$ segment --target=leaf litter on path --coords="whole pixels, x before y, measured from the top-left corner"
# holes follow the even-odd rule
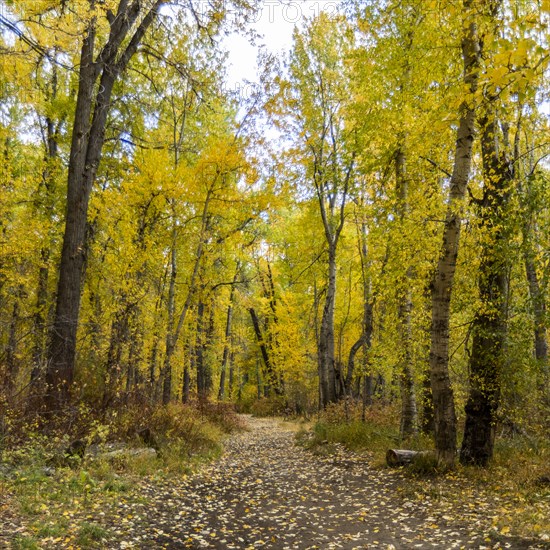
[[[257,549],[387,549],[535,549],[550,548],[546,543],[509,537],[505,532],[491,531],[491,520],[497,512],[499,505],[471,491],[458,498],[449,499],[441,496],[435,481],[433,489],[422,493],[411,491],[408,480],[398,471],[371,468],[365,455],[356,454],[337,445],[331,454],[320,456],[296,445],[292,428],[278,420],[246,417],[250,430],[232,436],[227,440],[223,456],[194,475],[169,480],[149,479],[143,481],[133,494],[119,501],[112,510],[97,511],[87,519],[105,527],[111,536],[99,547],[113,549]]]

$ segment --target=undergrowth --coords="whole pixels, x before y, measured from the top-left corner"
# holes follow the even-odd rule
[[[535,435],[529,437],[524,434],[511,437],[501,437],[496,440],[494,458],[487,468],[457,465],[455,470],[449,471],[440,468],[433,454],[418,455],[411,463],[399,470],[405,481],[402,489],[404,497],[414,499],[434,498],[438,500],[452,502],[464,497],[491,501],[499,514],[486,518],[494,532],[546,540],[550,540],[550,442],[548,438]],[[385,455],[388,449],[399,448],[414,450],[433,450],[433,442],[430,436],[420,435],[402,441],[399,435],[399,412],[396,407],[379,405],[368,407],[364,412],[361,405],[349,401],[331,405],[319,415],[318,419],[311,430],[302,430],[296,435],[298,443],[317,453],[331,453],[337,443],[353,451],[370,453],[373,467],[386,468]]]
[[[7,503],[15,514],[24,518],[26,526],[25,534],[14,535],[11,542],[15,549],[30,549],[62,545],[85,549],[108,547],[110,535],[117,524],[116,509],[121,500],[133,500],[142,498],[137,487],[142,480],[152,479],[170,483],[170,479],[191,473],[197,466],[221,454],[223,435],[243,428],[242,421],[228,405],[205,404],[190,406],[176,404],[155,408],[140,404],[130,405],[111,412],[106,417],[89,419],[85,427],[75,425],[70,431],[65,424],[44,432],[37,431],[35,422],[13,424],[18,433],[4,432],[0,457],[0,503]],[[64,456],[64,450],[75,437],[83,438],[89,447],[83,458]],[[141,453],[145,444],[137,434],[146,427],[153,436],[158,452]],[[97,511],[104,512],[105,523],[91,523],[86,517]]]

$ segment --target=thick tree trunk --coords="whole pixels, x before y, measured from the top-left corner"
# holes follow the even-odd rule
[[[69,161],[66,216],[57,292],[55,315],[50,337],[46,375],[46,408],[51,412],[58,410],[69,400],[74,377],[77,333],[80,309],[81,291],[85,268],[87,217],[89,200],[100,161],[105,137],[105,131],[113,87],[119,76],[125,72],[128,63],[135,53],[143,37],[155,18],[164,0],[157,0],[146,12],[124,49],[122,45],[141,13],[140,3],[136,1],[130,4],[125,0],[120,0],[117,15],[110,20],[110,31],[108,41],[95,60],[94,55],[97,21],[93,15],[83,41],[81,52],[78,90]],[[99,85],[97,81],[101,74]]]
[[[464,66],[464,81],[471,95],[461,105],[460,114],[448,202],[443,231],[443,238],[436,270],[432,282],[432,309],[430,367],[430,375],[434,406],[436,455],[439,461],[450,467],[455,463],[457,443],[457,430],[454,397],[448,369],[449,355],[449,337],[450,305],[459,246],[461,222],[461,202],[465,196],[471,169],[472,149],[475,133],[475,100],[474,95],[477,88],[480,52],[480,45],[471,0],[464,0],[463,5],[465,35],[462,42],[462,51]]]
[[[94,88],[97,76],[97,67],[93,60],[96,31],[94,18],[84,39],[81,53],[78,94],[73,128],[68,181],[65,227],[57,293],[55,316],[50,338],[46,376],[46,405],[51,410],[56,410],[68,401],[74,375],[74,366],[76,350],[76,339],[80,305],[81,281],[83,274],[85,243],[88,203],[95,173],[87,162],[88,140],[102,136],[90,136],[90,120],[92,112]]]
[[[480,209],[480,225],[483,230],[478,283],[482,308],[475,316],[472,327],[473,340],[469,366],[470,391],[466,407],[466,423],[460,458],[461,464],[474,464],[486,466],[493,454],[496,416],[500,398],[500,377],[503,367],[507,319],[507,286],[509,263],[507,246],[508,234],[506,227],[507,204],[513,177],[513,165],[498,149],[498,131],[496,118],[492,115],[492,120],[482,120],[482,149],[484,176],[484,189]]]

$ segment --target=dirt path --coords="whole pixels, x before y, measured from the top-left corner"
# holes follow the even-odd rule
[[[176,485],[164,486],[150,484],[143,487],[144,499],[140,502],[121,502],[117,515],[128,519],[116,529],[108,548],[178,549],[183,548],[244,549],[250,548],[289,549],[374,548],[397,549],[510,548],[514,549],[543,548],[522,540],[503,537],[493,539],[483,531],[492,512],[486,503],[466,502],[452,508],[437,497],[437,486],[433,495],[411,495],[405,480],[397,472],[371,469],[364,457],[342,450],[323,458],[294,445],[293,430],[278,420],[249,418],[250,431],[232,437],[227,443],[223,457],[200,473]]]

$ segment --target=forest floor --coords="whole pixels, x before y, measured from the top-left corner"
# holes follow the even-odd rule
[[[247,417],[248,430],[228,437],[222,457],[195,473],[168,479],[149,477],[141,480],[127,494],[103,507],[88,506],[74,512],[68,520],[76,523],[84,521],[102,535],[88,547],[103,548],[176,549],[183,548],[242,549],[255,548],[284,549],[380,548],[391,549],[440,548],[484,548],[537,549],[550,548],[548,543],[509,536],[507,530],[496,530],[495,525],[502,503],[474,487],[465,487],[459,479],[453,491],[453,480],[445,478],[445,491],[436,477],[421,489],[400,471],[371,466],[369,455],[354,453],[334,444],[328,452],[312,452],[295,443],[296,425],[278,420]],[[0,548],[17,548],[10,544],[10,531],[25,532],[15,517],[10,520],[0,512]],[[43,538],[39,548],[80,548],[73,538]]]

